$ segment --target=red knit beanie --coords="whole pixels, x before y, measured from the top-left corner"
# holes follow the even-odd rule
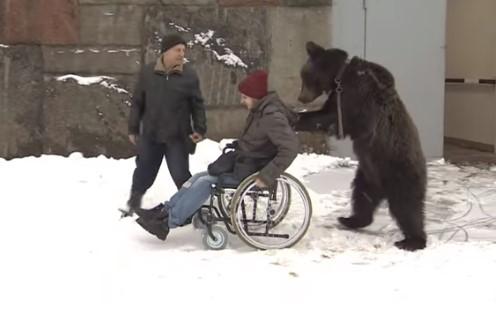
[[[253,72],[243,79],[240,83],[238,87],[239,91],[243,94],[249,97],[256,99],[260,99],[264,97],[268,94],[268,74],[263,70],[258,70]]]

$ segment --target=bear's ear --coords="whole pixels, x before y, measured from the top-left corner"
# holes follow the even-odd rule
[[[325,52],[325,49],[312,41],[310,41],[306,43],[306,47],[308,55],[312,58],[315,58]]]

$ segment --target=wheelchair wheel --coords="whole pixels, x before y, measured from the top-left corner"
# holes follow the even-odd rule
[[[273,223],[272,225],[275,226],[283,220],[286,215],[288,211],[291,200],[291,187],[286,183],[278,181],[275,189],[272,195],[271,199],[274,204],[276,212],[274,216]],[[231,215],[231,202],[233,198],[236,191],[232,189],[228,189],[223,193],[218,195],[217,198],[218,204],[224,211],[227,215]]]
[[[282,195],[280,201],[274,201],[273,197],[268,190],[260,190],[255,187],[255,182],[256,174],[245,179],[238,188],[231,202],[231,221],[238,236],[249,245],[258,249],[277,249],[290,247],[297,243],[305,234],[309,227],[312,213],[311,200],[304,186],[296,178],[284,172],[277,180]],[[282,198],[287,194],[287,200]],[[282,193],[284,190],[286,194]]]
[[[209,233],[205,230],[202,240],[203,244],[207,249],[216,250],[221,250],[227,247],[228,235],[226,231],[223,228],[215,226],[210,230],[212,230],[212,234],[214,238],[211,237]]]

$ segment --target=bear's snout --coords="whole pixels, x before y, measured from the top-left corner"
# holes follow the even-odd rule
[[[321,94],[316,94],[308,89],[304,88],[303,88],[297,100],[304,104],[312,102]]]

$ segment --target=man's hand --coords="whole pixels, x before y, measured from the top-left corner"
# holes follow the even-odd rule
[[[193,142],[196,143],[201,142],[199,141],[203,140],[203,136],[200,134],[195,132],[191,134],[190,137]]]
[[[262,189],[263,188],[267,188],[267,186],[261,179],[257,177],[255,181],[255,184],[257,187]]]
[[[134,145],[136,145],[138,137],[136,137],[138,136],[134,134],[130,134],[129,137],[129,141]]]

